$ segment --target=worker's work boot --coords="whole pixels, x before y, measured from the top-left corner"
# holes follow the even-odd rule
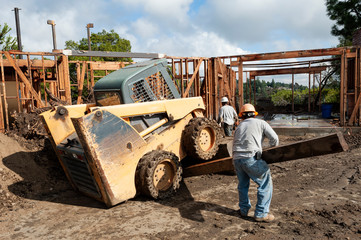
[[[274,221],[275,218],[274,215],[270,214],[267,214],[267,216],[261,218],[255,217],[255,221],[260,222],[266,222],[268,223]]]
[[[246,213],[242,213],[239,209],[238,212],[242,219],[243,218],[248,218],[248,212]]]

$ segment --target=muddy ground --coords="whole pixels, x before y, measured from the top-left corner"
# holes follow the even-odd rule
[[[237,213],[237,180],[235,175],[217,174],[186,178],[175,196],[168,200],[154,201],[141,196],[108,209],[103,204],[74,191],[69,184],[55,157],[48,140],[29,141],[17,136],[10,137],[0,133],[0,177],[1,181],[0,196],[0,239],[361,239],[361,153],[360,136],[354,135],[346,137],[352,148],[346,152],[270,165],[274,183],[274,195],[270,209],[277,219],[271,224],[254,222],[252,218],[242,220]],[[302,138],[281,137],[281,144],[302,140]],[[256,198],[256,186],[252,183],[250,194],[254,206]]]

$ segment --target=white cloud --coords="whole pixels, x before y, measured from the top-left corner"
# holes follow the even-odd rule
[[[23,44],[26,51],[51,51],[52,47],[51,27],[45,23],[49,18],[56,21],[57,48],[63,48],[66,40],[73,40],[77,41],[86,36],[86,24],[92,22],[94,26],[93,32],[115,29],[121,36],[130,40],[132,45],[132,51],[143,52],[157,52],[177,56],[217,56],[243,54],[247,52],[268,52],[332,47],[337,44],[337,39],[329,34],[332,23],[326,15],[324,1],[304,0],[246,0],[229,0],[225,1],[213,0],[203,1],[198,13],[194,8],[190,9],[195,0],[99,0],[79,1],[66,0],[60,1],[36,0],[0,0],[0,6],[1,24],[7,22],[13,30],[11,35],[16,37],[13,7],[21,7],[20,18]]]
[[[132,23],[131,26],[132,33],[140,37],[141,38],[151,38],[157,36],[159,33],[158,26],[154,23],[152,22],[142,18],[143,19],[139,19]]]
[[[278,51],[271,48],[278,45],[277,41],[284,39],[287,41],[294,39],[301,39],[303,44],[298,44],[302,49],[313,48],[323,48],[336,42],[336,38],[330,36],[330,31],[332,23],[326,15],[326,8],[323,1],[305,0],[255,0],[251,1],[245,0],[231,0],[225,1],[209,0],[207,5],[201,7],[198,22],[206,31],[213,31],[231,41],[237,43],[242,47],[247,46],[259,51],[260,47],[266,51]],[[295,50],[291,44],[285,44],[284,50]]]

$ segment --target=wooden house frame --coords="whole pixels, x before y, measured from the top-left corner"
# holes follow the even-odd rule
[[[73,51],[71,55],[80,56],[104,56],[140,58],[157,58],[164,57],[168,59],[169,69],[182,97],[202,96],[206,106],[206,117],[217,119],[220,104],[220,100],[223,96],[227,96],[232,104],[237,110],[246,102],[251,102],[257,105],[256,98],[245,99],[243,95],[243,83],[246,82],[250,92],[247,96],[252,96],[252,80],[254,85],[257,76],[288,74],[292,75],[292,87],[294,83],[294,74],[305,73],[309,74],[309,95],[311,95],[311,79],[315,80],[315,76],[320,74],[326,67],[315,64],[323,61],[340,63],[340,126],[359,126],[361,122],[360,112],[361,104],[361,85],[360,74],[361,70],[360,57],[360,46],[344,48],[335,48],[253,54],[225,56],[208,58],[202,57],[175,57],[158,54],[123,53],[108,53],[83,51],[78,53]],[[50,98],[45,88],[54,96],[67,104],[82,104],[83,86],[91,90],[97,79],[130,63],[120,62],[74,61],[69,61],[67,50],[52,52],[53,53],[36,52],[0,51],[0,132],[4,132],[10,125],[9,117],[11,110],[29,112],[49,105]],[[271,64],[273,68],[249,70],[250,62],[258,61],[253,67],[268,66],[261,61],[275,60],[280,61],[284,59],[297,59],[297,62],[275,63]],[[75,79],[71,79],[69,68],[72,64],[76,69]],[[94,74],[101,69],[104,73],[101,77]],[[15,107],[9,108],[9,101],[15,101]],[[71,98],[74,91],[78,96],[75,101]],[[311,111],[311,102],[309,101],[307,110]],[[299,67],[306,63],[307,67]],[[12,94],[9,94],[11,88],[13,88]],[[26,58],[19,59],[20,55]],[[302,62],[298,59],[307,59]]]

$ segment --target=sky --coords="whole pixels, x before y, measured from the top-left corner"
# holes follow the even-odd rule
[[[123,38],[130,40],[133,52],[148,53],[161,53],[169,56],[190,57],[210,57],[296,50],[314,49],[336,47],[338,39],[330,34],[331,27],[334,23],[328,18],[324,0],[174,0],[63,0],[59,1],[47,0],[0,0],[0,25],[6,23],[12,28],[11,35],[16,37],[15,18],[13,8],[20,8],[20,23],[23,51],[37,52],[38,51],[51,52],[53,48],[51,26],[47,24],[47,20],[55,20],[56,41],[58,49],[63,49],[66,40],[78,41],[87,37],[86,24],[91,23],[95,24],[91,31],[97,33],[103,30],[109,31],[113,29]]]

